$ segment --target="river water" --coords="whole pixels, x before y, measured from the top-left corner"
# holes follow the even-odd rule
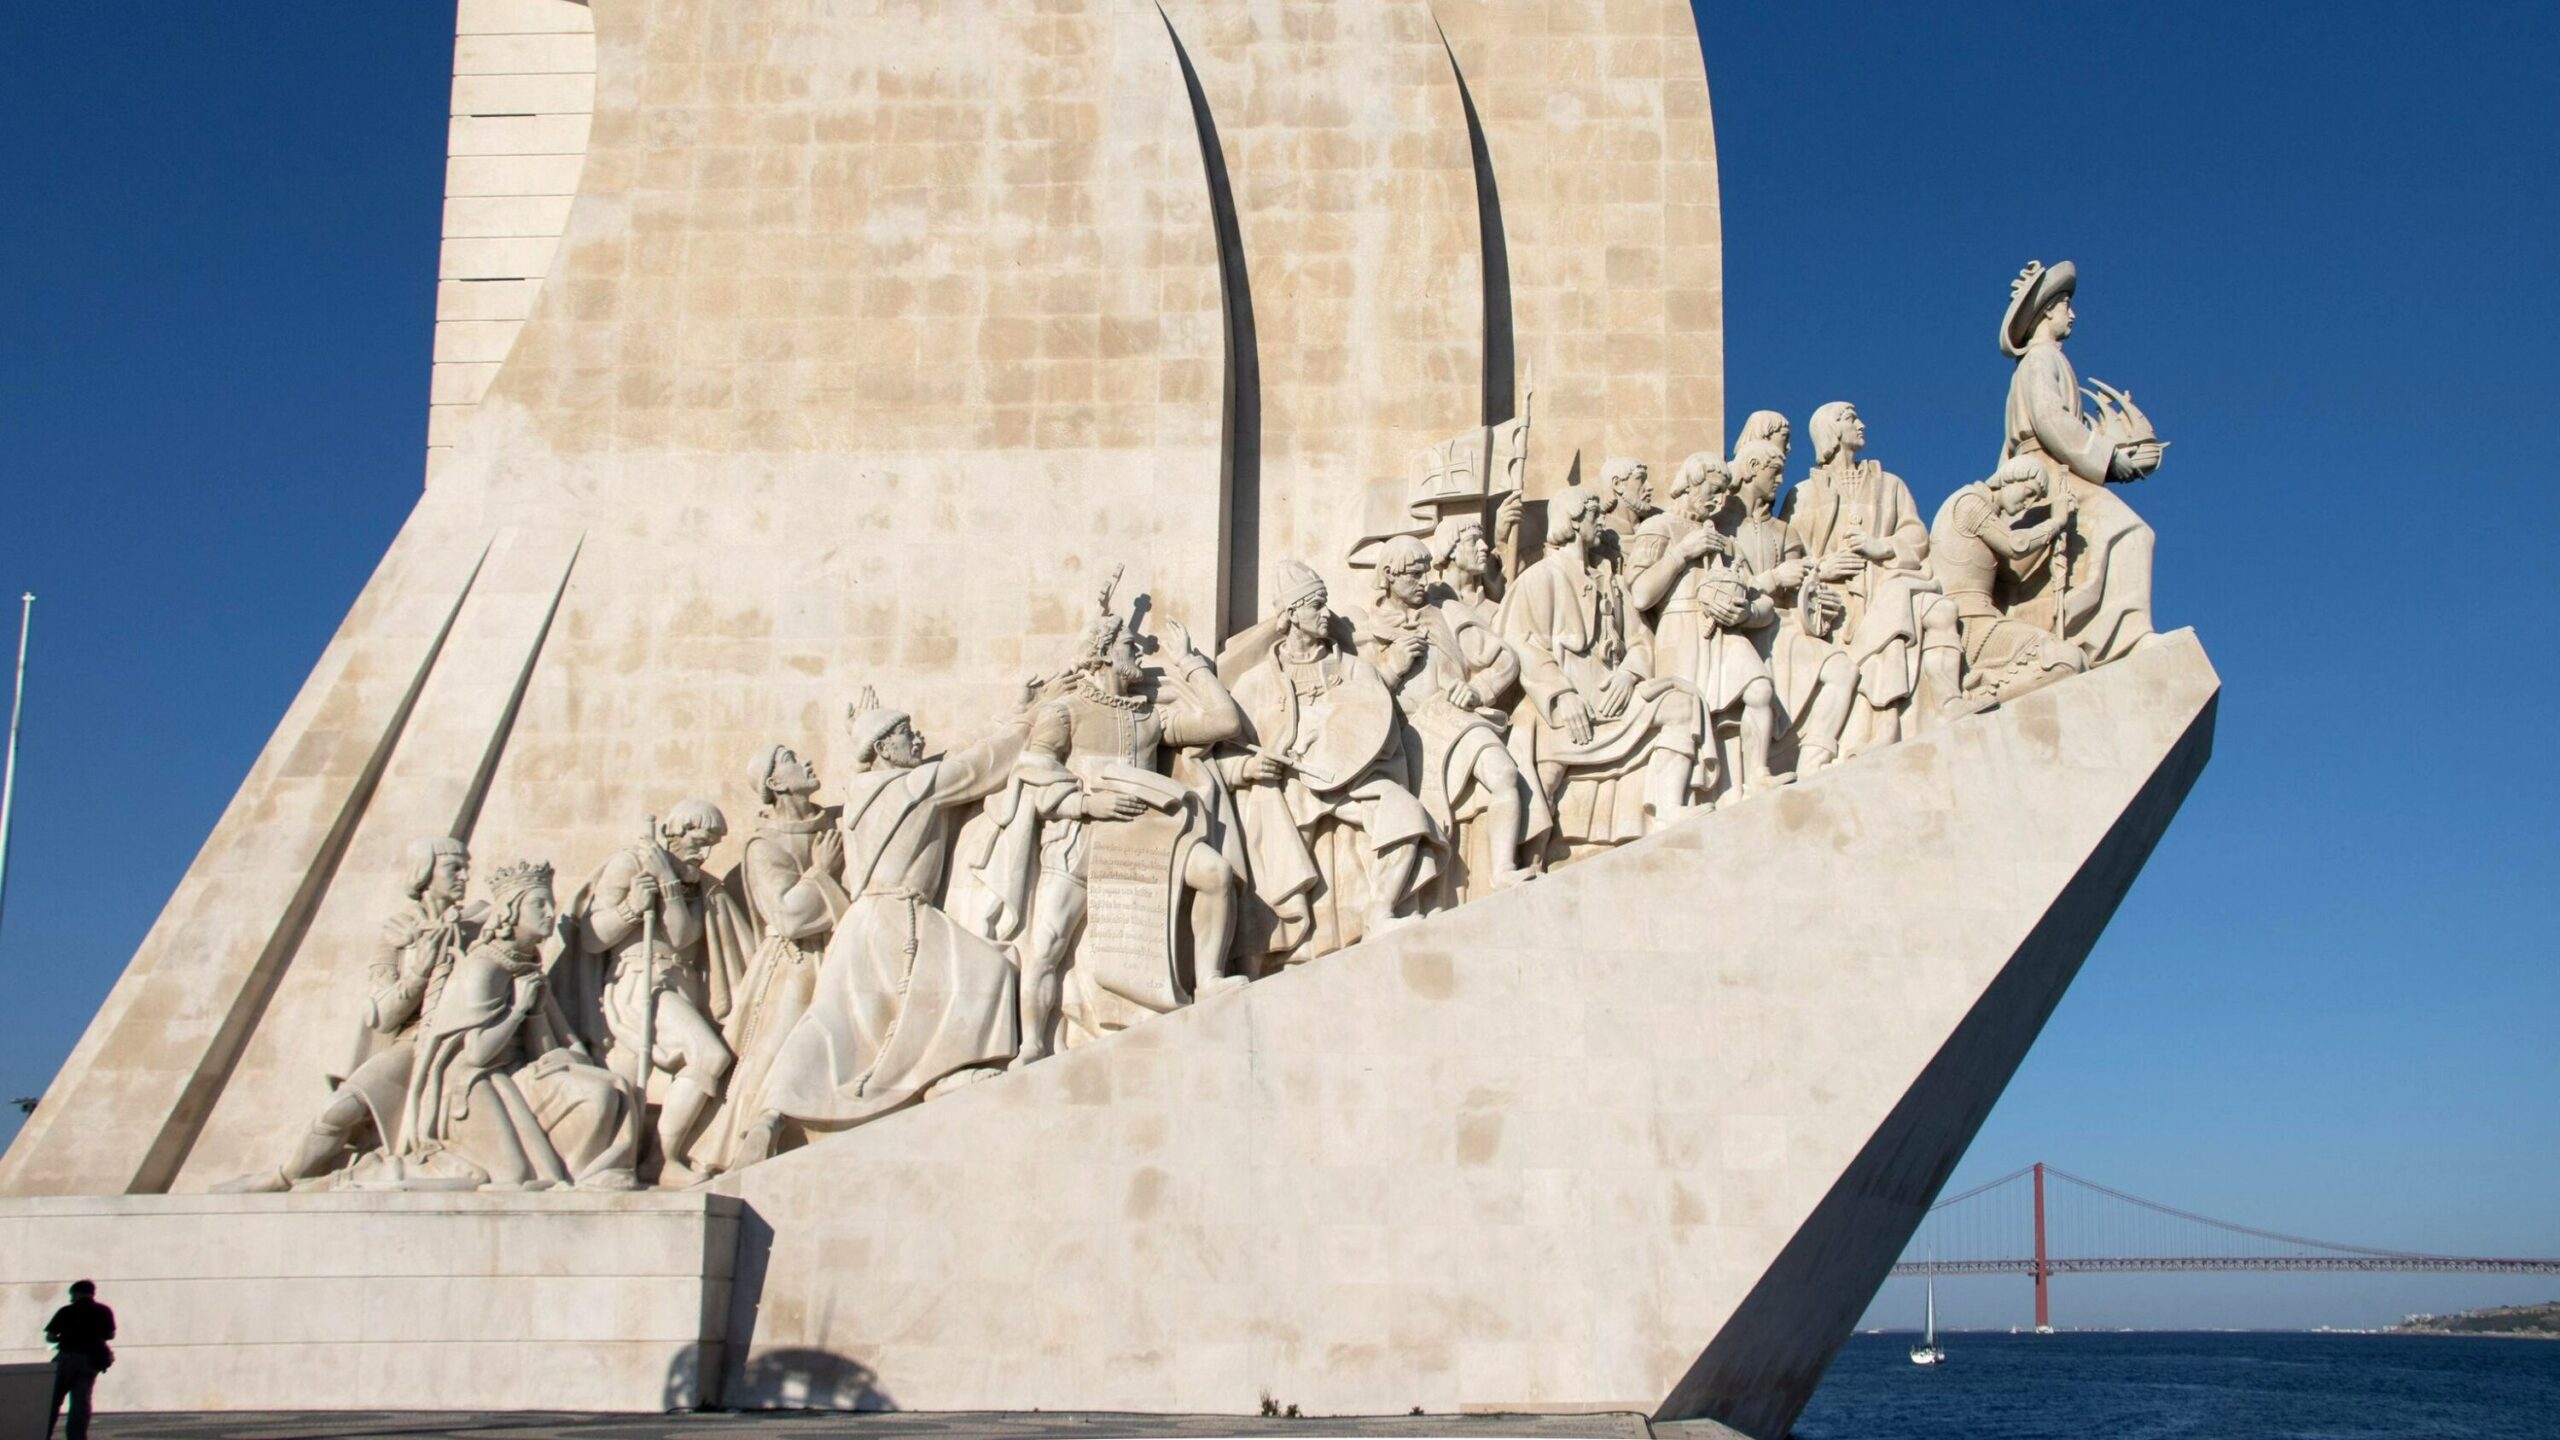
[[[2147,1333],[1941,1334],[1950,1362],[1930,1370],[1907,1362],[1912,1335],[1857,1335],[1844,1347],[1792,1433],[1799,1440],[2166,1440],[2173,1436],[2268,1440],[2560,1440],[2560,1341],[2421,1336],[2229,1332]]]

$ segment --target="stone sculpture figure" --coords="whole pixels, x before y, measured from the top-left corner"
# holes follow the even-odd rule
[[[622,1078],[592,1062],[544,980],[541,944],[554,933],[557,917],[550,865],[522,862],[500,867],[491,878],[493,912],[483,938],[457,961],[422,1029],[402,1121],[402,1160],[429,1188],[469,1178],[494,1189],[538,1189],[573,1185],[616,1190],[633,1188],[631,1106],[639,1096]]]
[[[1627,457],[1611,457],[1603,463],[1600,486],[1606,499],[1604,514],[1618,545],[1618,555],[1624,562],[1621,574],[1631,575],[1651,559],[1638,556],[1633,549],[1647,521],[1660,512],[1654,497],[1649,467],[1639,460]]]
[[[672,1074],[656,1128],[660,1159],[657,1183],[674,1188],[701,1179],[688,1154],[694,1135],[716,1107],[735,1057],[716,1025],[745,969],[747,922],[734,900],[706,875],[702,861],[726,834],[726,821],[715,805],[696,798],[679,803],[643,840],[608,859],[572,902],[572,954],[576,1012],[614,1070],[645,1088],[653,1068]],[[639,1054],[643,1003],[652,1006],[650,1054],[644,1060]],[[653,913],[657,948],[653,963],[642,946]]]
[[[1773,512],[1784,469],[1783,451],[1769,441],[1747,441],[1738,448],[1731,471],[1735,497],[1718,512],[1718,523],[1732,546],[1732,562],[1748,585],[1769,595],[1777,610],[1774,622],[1748,632],[1769,671],[1779,712],[1776,767],[1797,776],[1812,775],[1840,756],[1857,678],[1846,651],[1826,641],[1843,629],[1847,611],[1843,599],[1813,573],[1806,546],[1796,529]]]
[[[756,1100],[781,1044],[809,1007],[830,933],[851,903],[841,879],[845,864],[844,833],[813,797],[820,783],[813,766],[788,747],[775,743],[759,754],[749,769],[762,809],[755,834],[746,841],[737,877],[759,941],[723,1025],[723,1036],[736,1058],[724,1105],[698,1149],[706,1169],[723,1170],[742,1162],[735,1153],[751,1132],[761,1132],[761,1154],[774,1148],[768,1118]]]
[[[2002,699],[2088,667],[2086,655],[2076,643],[2059,637],[2040,624],[2004,610],[1997,597],[2005,589],[2031,579],[2053,562],[2056,543],[2075,518],[2070,493],[2049,497],[2050,471],[2037,457],[2020,455],[2004,461],[1990,478],[1958,489],[1941,507],[1932,525],[1934,568],[1960,617],[1968,698],[1985,701]],[[2026,513],[2051,499],[2046,518],[2030,523]]]
[[[1201,751],[1239,734],[1243,717],[1210,663],[1177,622],[1169,702],[1151,696],[1133,630],[1110,606],[1116,570],[1066,672],[1031,684],[1029,732],[1006,788],[989,802],[992,823],[979,829],[964,862],[990,900],[985,933],[990,940],[1019,943],[1022,965],[1018,1068],[1052,1054],[1072,959],[1081,1029],[1088,1034],[1116,1028],[1227,986],[1226,962],[1241,857],[1224,854],[1213,830],[1220,799],[1204,766],[1199,785],[1188,789],[1158,772],[1163,752]],[[1193,982],[1184,983],[1181,942],[1187,938]],[[1093,926],[1097,882],[1107,903]]]
[[[332,1076],[333,1094],[281,1166],[216,1186],[218,1193],[272,1193],[337,1172],[357,1151],[391,1152],[397,1148],[420,1022],[435,1006],[455,963],[476,936],[481,915],[463,907],[470,872],[467,847],[457,839],[441,837],[413,842],[405,855],[404,902],[386,919],[367,959],[367,998],[354,1061],[342,1079]]]
[[[1790,423],[1781,413],[1761,409],[1748,415],[1736,440],[1735,453],[1739,454],[1741,446],[1757,441],[1773,445],[1779,454],[1782,468],[1791,454],[1792,430]]]
[[[1847,613],[1838,637],[1857,672],[1857,698],[1848,739],[1852,749],[1892,742],[1925,722],[1925,707],[1953,702],[1961,695],[1955,616],[1927,570],[1929,534],[1905,482],[1859,454],[1867,442],[1864,422],[1848,402],[1832,402],[1817,409],[1811,423],[1817,466],[1788,494],[1781,516],[1793,526],[1811,558],[1815,574],[1839,595]]]
[[[1488,639],[1498,644],[1498,613],[1499,603],[1497,545],[1509,545],[1521,512],[1521,498],[1515,491],[1498,506],[1491,535],[1481,517],[1457,517],[1444,524],[1432,543],[1438,585],[1433,599],[1453,616],[1462,614],[1482,627]]]
[[[2065,260],[2050,267],[2031,261],[2015,281],[2000,335],[2002,351],[2016,360],[2006,402],[2002,459],[2031,456],[2047,469],[2049,495],[2069,494],[2074,514],[2056,559],[2010,597],[2014,614],[2079,643],[2093,663],[2104,663],[2129,653],[2152,635],[2151,578],[2154,532],[2110,487],[2138,481],[2157,470],[2166,448],[2127,397],[2100,382],[2092,382],[2101,404],[2096,421],[2084,411],[2081,382],[2062,345],[2075,328],[2076,266]]]
[[[1527,858],[1539,854],[1553,821],[1545,800],[1506,748],[1510,697],[1518,686],[1519,657],[1471,607],[1431,598],[1434,558],[1430,547],[1411,537],[1398,537],[1384,545],[1377,570],[1375,604],[1360,638],[1363,654],[1386,677],[1402,716],[1406,788],[1414,792],[1449,843],[1458,898],[1516,883],[1535,873]],[[1482,835],[1480,848],[1462,844],[1461,823],[1467,837]],[[1474,525],[1474,544],[1483,546],[1482,526]],[[1470,884],[1480,864],[1484,881]]]
[[[1558,815],[1558,840],[1568,847],[1608,846],[1649,834],[1690,806],[1707,721],[1699,695],[1678,681],[1656,679],[1642,634],[1630,632],[1625,588],[1602,554],[1604,501],[1585,487],[1573,486],[1550,502],[1548,552],[1523,570],[1503,603],[1501,633],[1521,656],[1525,697],[1511,736],[1515,755],[1531,768]]]
[[[1003,949],[958,923],[940,906],[957,814],[1001,790],[1014,772],[1026,730],[1018,721],[966,749],[927,760],[925,739],[906,712],[885,707],[868,687],[848,715],[855,773],[844,783],[843,876],[850,900],[827,943],[810,1005],[786,1033],[755,1091],[740,1093],[745,1122],[733,1161],[748,1165],[808,1134],[846,1129],[911,1102],[963,1075],[985,1076],[1015,1057],[1019,1043],[1017,970]]]
[[[1649,519],[1638,542],[1648,562],[1628,575],[1628,595],[1634,608],[1650,617],[1657,676],[1684,682],[1699,693],[1711,722],[1725,716],[1737,731],[1739,760],[1732,770],[1731,794],[1774,785],[1770,753],[1776,729],[1775,695],[1767,664],[1751,634],[1776,622],[1775,607],[1764,589],[1756,588],[1731,562],[1732,544],[1713,522],[1731,498],[1733,481],[1717,458],[1704,452],[1688,457],[1674,474],[1669,493],[1673,510]],[[1702,759],[1715,748],[1702,742]]]
[[[1254,907],[1241,946],[1250,974],[1274,963],[1296,963],[1390,928],[1430,874],[1423,867],[1444,841],[1422,803],[1401,781],[1406,765],[1394,693],[1383,675],[1356,651],[1348,623],[1332,613],[1323,579],[1300,561],[1280,565],[1268,620],[1241,635],[1222,658],[1221,671],[1246,722],[1216,764],[1234,791]],[[1362,837],[1361,852],[1347,846],[1343,830]]]

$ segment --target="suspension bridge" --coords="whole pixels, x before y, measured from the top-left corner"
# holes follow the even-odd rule
[[[2439,1255],[2336,1243],[2216,1219],[2128,1193],[2037,1162],[1934,1204],[1891,1274],[1898,1277],[2024,1275],[2033,1277],[2036,1328],[2050,1329],[2049,1283],[2061,1274],[2199,1272],[2368,1272],[2560,1275],[2560,1259]]]

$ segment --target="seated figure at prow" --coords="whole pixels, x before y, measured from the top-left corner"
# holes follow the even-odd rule
[[[1628,600],[1619,576],[1603,555],[1603,501],[1577,485],[1550,501],[1548,551],[1514,581],[1502,607],[1503,635],[1521,657],[1525,698],[1511,733],[1514,755],[1531,768],[1558,815],[1558,832],[1549,852],[1558,858],[1630,841],[1666,825],[1697,804],[1699,759],[1707,722],[1702,700],[1687,684],[1655,677],[1647,636],[1632,624]]]
[[[2053,561],[2058,539],[2067,534],[2075,518],[2072,491],[2049,494],[2051,470],[2036,457],[2017,456],[2003,462],[1991,478],[1959,488],[1941,507],[1932,526],[1934,569],[1959,616],[1965,664],[1964,687],[1968,701],[1995,702],[2089,667],[2080,645],[2009,609],[1999,597],[2014,586],[2033,583]],[[2051,498],[2046,518],[2030,522],[2026,516]]]

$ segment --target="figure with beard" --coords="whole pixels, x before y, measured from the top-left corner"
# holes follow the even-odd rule
[[[1461,821],[1470,837],[1481,835],[1486,885],[1464,885],[1466,893],[1512,885],[1535,873],[1523,857],[1537,854],[1553,821],[1546,804],[1507,749],[1508,700],[1520,681],[1519,657],[1471,609],[1431,599],[1432,550],[1419,539],[1399,535],[1382,546],[1375,575],[1376,601],[1361,639],[1362,651],[1389,681],[1404,721],[1405,787],[1416,794],[1455,852],[1461,852]],[[1483,546],[1482,525],[1471,525],[1476,545]]]
[[[1708,720],[1697,693],[1681,682],[1655,677],[1648,636],[1630,626],[1625,588],[1602,554],[1604,502],[1590,491],[1571,486],[1551,503],[1547,554],[1524,569],[1503,601],[1501,629],[1523,663],[1524,712],[1510,734],[1515,755],[1531,766],[1558,816],[1558,837],[1566,846],[1606,847],[1650,834],[1693,806],[1698,759]]]
[[[475,939],[483,914],[463,907],[469,876],[469,853],[462,841],[444,836],[411,844],[403,883],[407,899],[384,923],[369,957],[366,1005],[354,1063],[282,1166],[215,1186],[216,1193],[275,1193],[335,1172],[358,1150],[393,1151],[400,1145],[400,1126],[421,1018],[433,1011],[454,963]]]
[[[657,823],[650,837],[608,859],[571,906],[577,1009],[612,1066],[644,1093],[653,1068],[673,1075],[660,1111],[658,1183],[673,1189],[697,1183],[703,1176],[689,1161],[691,1140],[715,1108],[735,1057],[717,1027],[746,968],[748,921],[737,905],[704,871],[702,862],[727,832],[725,818],[709,801],[686,800]],[[643,1004],[653,1006],[650,1055],[638,1055]],[[644,952],[645,917],[656,914],[654,959]]]
[[[1929,534],[1902,479],[1859,456],[1868,435],[1863,421],[1848,402],[1832,402],[1818,408],[1810,422],[1818,465],[1788,494],[1782,514],[1805,546],[1816,576],[1838,594],[1846,612],[1838,638],[1857,673],[1856,700],[1848,740],[1855,749],[1889,743],[1919,729],[1930,705],[1945,707],[1960,698],[1955,614],[1928,571]]]
[[[1770,597],[1777,610],[1772,622],[1748,630],[1767,667],[1777,705],[1777,758],[1772,762],[1799,777],[1817,772],[1840,756],[1858,677],[1847,653],[1826,641],[1846,624],[1847,606],[1840,595],[1815,575],[1807,546],[1793,526],[1773,512],[1784,469],[1784,453],[1767,441],[1749,441],[1738,447],[1731,470],[1736,497],[1718,510],[1718,522],[1731,544],[1734,564],[1746,583]]]
[[[1775,622],[1775,609],[1766,592],[1752,586],[1731,561],[1732,544],[1713,522],[1732,496],[1732,478],[1715,456],[1702,452],[1685,460],[1671,481],[1672,512],[1653,517],[1643,538],[1650,562],[1629,577],[1629,599],[1636,610],[1650,616],[1658,676],[1683,681],[1701,696],[1710,717],[1724,717],[1738,732],[1739,763],[1733,766],[1727,793],[1737,795],[1776,785],[1769,756],[1776,727],[1774,691],[1763,656],[1751,634]]]

